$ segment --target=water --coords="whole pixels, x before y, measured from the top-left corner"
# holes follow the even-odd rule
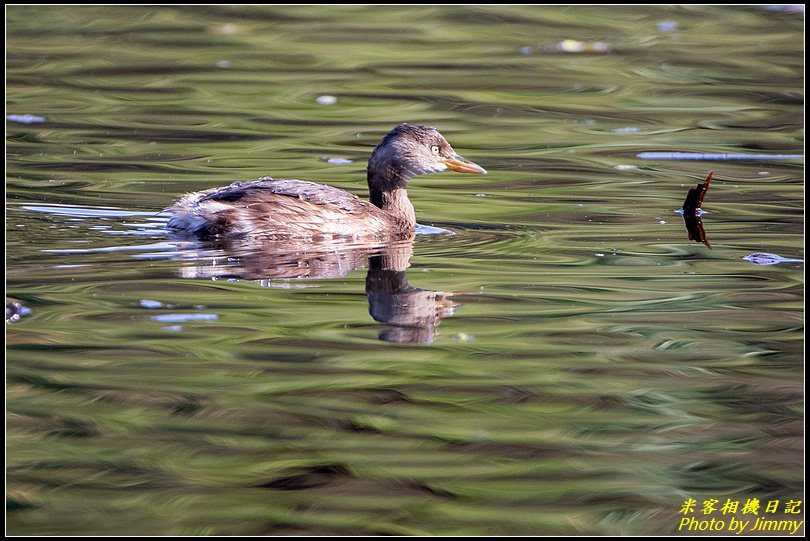
[[[13,6],[7,8],[7,116],[6,248],[7,314],[7,532],[14,535],[365,534],[676,534],[682,519],[803,518],[803,472],[803,308],[804,304],[803,13],[751,7],[265,7]],[[413,242],[384,246],[204,245],[168,239],[162,210],[182,193],[270,175],[326,182],[365,196],[365,159],[382,134],[404,120],[439,128],[459,152],[490,171],[484,178],[450,173],[417,178],[408,190],[424,228]],[[710,170],[716,171],[699,216],[706,242],[691,240],[677,209]],[[755,498],[777,512],[755,515],[742,509]],[[717,512],[704,514],[702,504],[717,498]],[[672,158],[674,153],[703,154],[704,160]],[[679,513],[690,498],[698,502],[694,513]]]

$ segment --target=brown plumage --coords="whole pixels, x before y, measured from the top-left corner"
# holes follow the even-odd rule
[[[369,188],[370,202],[338,188],[306,181],[265,177],[255,181],[234,183],[229,186],[187,194],[166,211],[172,214],[167,226],[176,234],[189,237],[230,239],[243,238],[278,239],[295,238],[400,238],[412,235],[416,224],[414,209],[407,196],[406,185],[412,176],[451,170],[465,173],[486,174],[484,169],[458,155],[436,129],[418,125],[401,124],[388,133],[374,150],[369,158],[367,179]]]

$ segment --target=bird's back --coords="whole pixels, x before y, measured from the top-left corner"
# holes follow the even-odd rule
[[[322,184],[291,179],[275,179],[265,177],[255,181],[234,183],[228,186],[187,194],[168,210],[172,215],[167,226],[177,234],[199,238],[254,238],[277,239],[291,238],[380,237],[399,236],[405,232],[402,224],[390,214],[346,191]]]

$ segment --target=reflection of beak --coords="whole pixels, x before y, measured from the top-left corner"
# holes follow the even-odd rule
[[[461,156],[456,154],[452,158],[443,158],[443,163],[451,170],[462,173],[479,174],[487,174],[486,170],[473,162],[467,160]]]

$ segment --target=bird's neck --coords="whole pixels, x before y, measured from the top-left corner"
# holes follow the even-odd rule
[[[415,212],[414,208],[408,197],[407,192],[405,188],[398,188],[392,191],[379,192],[376,196],[372,192],[371,201],[372,203],[405,223],[411,228],[415,227],[416,223]]]
[[[370,202],[388,213],[401,220],[411,228],[415,227],[416,221],[414,208],[409,200],[406,189],[407,182],[411,175],[402,169],[387,164],[382,166],[371,159],[368,171],[368,181]]]

